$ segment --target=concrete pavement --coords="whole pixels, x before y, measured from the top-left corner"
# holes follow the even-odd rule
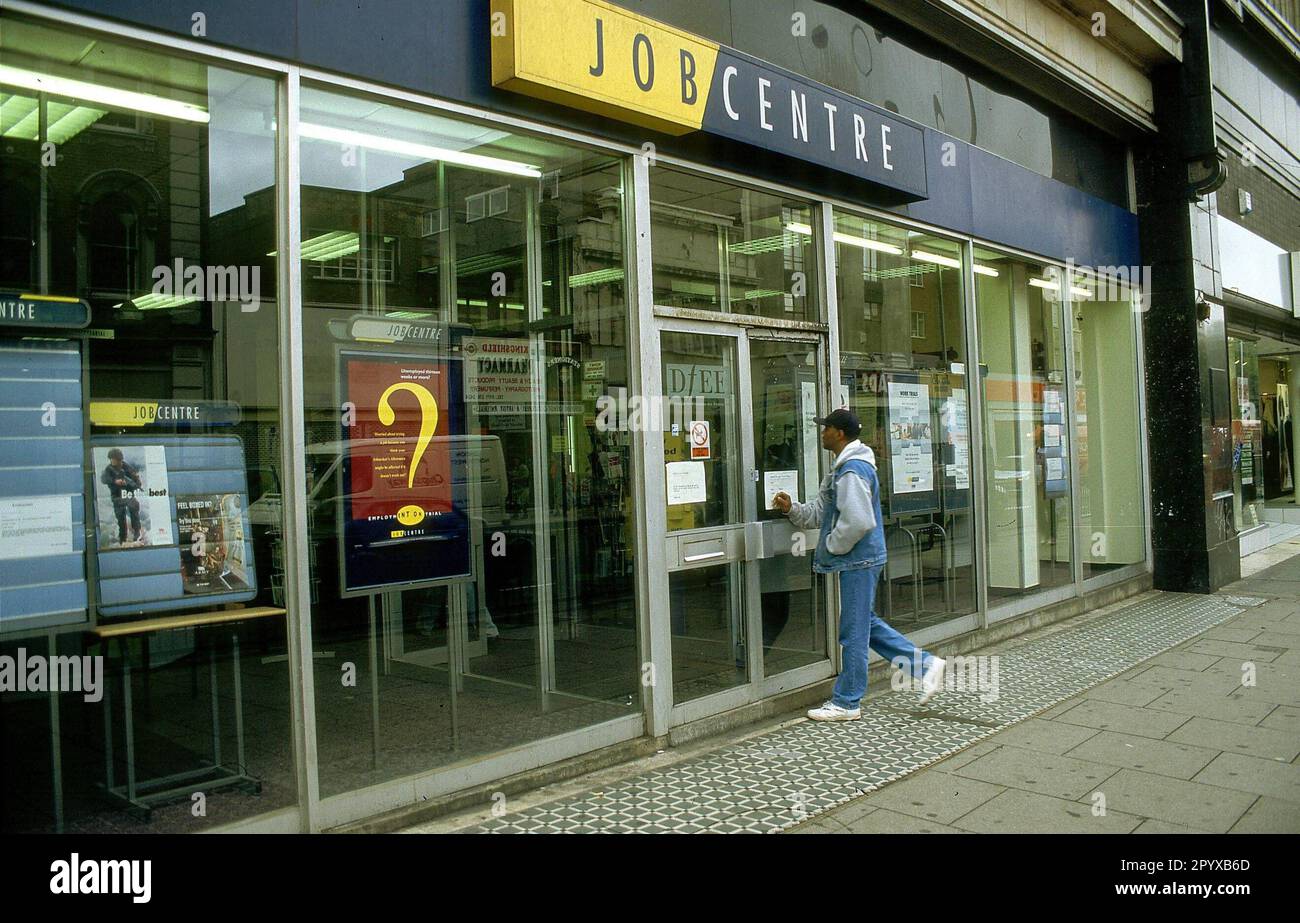
[[[1220,592],[1270,599],[1119,675],[941,761],[794,827],[792,833],[965,832],[1167,832],[1300,833],[1300,555],[1300,543],[1286,543],[1245,558],[1248,576]]]
[[[991,688],[954,685],[922,707],[911,690],[892,690],[875,679],[860,722],[820,724],[795,713],[776,723],[690,744],[525,793],[493,796],[490,804],[408,827],[407,832],[1221,832],[1300,832],[1300,555],[1299,541],[1247,564],[1247,578],[1212,595],[1149,592],[972,652],[970,660],[1001,662]]]

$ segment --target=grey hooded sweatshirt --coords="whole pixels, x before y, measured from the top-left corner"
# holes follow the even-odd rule
[[[835,556],[848,553],[861,538],[878,525],[874,514],[870,487],[866,480],[851,470],[836,483],[834,479],[835,469],[851,458],[863,459],[875,468],[874,452],[870,447],[855,439],[847,444],[835,459],[831,472],[823,479],[816,498],[807,503],[792,502],[788,518],[797,529],[820,528],[823,513],[830,500],[830,491],[834,489],[838,518],[835,526],[826,538],[827,551]]]

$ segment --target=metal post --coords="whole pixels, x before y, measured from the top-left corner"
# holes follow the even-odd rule
[[[115,786],[114,745],[114,738],[112,718],[112,711],[113,703],[111,691],[112,687],[112,677],[107,675],[106,669],[105,692],[103,705],[106,777],[106,788],[110,793]],[[111,659],[110,652],[112,643],[105,641],[100,641],[106,667],[110,665]]]
[[[233,683],[235,719],[236,733],[237,757],[236,771],[240,774],[246,774],[245,749],[242,698],[242,685],[240,647],[238,633],[238,628],[233,628],[232,633]]]
[[[132,687],[130,653],[126,648],[128,642],[122,638],[118,645],[123,661],[124,722],[127,768],[127,797],[130,802],[136,802],[136,783]]]
[[[541,711],[545,714],[550,708],[550,694],[555,688],[554,609],[550,535],[549,470],[548,431],[546,361],[544,332],[533,330],[528,333],[533,411],[531,416],[532,446],[534,563],[537,589],[538,694]],[[526,213],[525,220],[525,297],[529,324],[542,320],[541,237],[538,221],[540,191],[538,183],[528,188],[525,200]]]
[[[51,735],[51,753],[53,800],[53,806],[56,832],[63,832],[63,804],[60,713],[58,690],[51,688],[48,694]],[[52,658],[57,655],[57,634],[51,630],[47,636],[47,648]]]
[[[820,318],[828,325],[825,375],[827,384],[822,390],[824,406],[831,409],[841,405],[841,348],[838,323],[838,302],[836,254],[834,244],[834,211],[830,203],[822,202],[817,205],[814,217],[817,227],[814,237],[821,283],[818,287],[823,299]],[[842,668],[842,653],[838,643],[839,581],[825,577],[827,606],[826,631],[826,649],[837,674]],[[886,590],[886,608],[892,611],[892,587],[886,567],[882,569]]]
[[[646,715],[648,735],[661,736],[668,732],[672,703],[672,674],[669,590],[665,545],[667,531],[662,433],[643,430],[631,434],[634,483],[636,540],[636,585],[641,661],[642,702]],[[624,163],[624,232],[630,280],[626,290],[631,298],[627,339],[630,385],[634,396],[658,395],[662,393],[659,342],[654,321],[649,161],[645,154],[636,154]]]
[[[49,191],[48,168],[42,166],[39,172],[39,205],[37,237],[38,291],[43,294],[49,294],[50,275],[49,242]],[[48,141],[48,105],[46,93],[38,93],[38,136],[42,145]]]
[[[379,733],[379,725],[380,721],[379,710],[378,667],[376,627],[375,594],[367,595],[368,615],[368,660],[370,677],[372,732],[372,767],[378,769]]]
[[[308,542],[305,432],[305,397],[303,373],[303,315],[301,281],[301,202],[298,133],[300,88],[298,67],[291,67],[277,86],[277,193],[277,252],[283,255],[277,261],[280,380],[281,467],[284,550],[284,587],[293,745],[300,824],[305,832],[318,831],[319,789],[311,619],[310,556]]]
[[[459,745],[459,694],[463,681],[462,673],[465,653],[465,636],[467,632],[467,584],[459,583],[448,587],[447,601],[448,617],[447,626],[449,699],[451,730],[451,750],[457,750]],[[480,591],[475,594],[477,603],[481,608],[485,604]],[[484,629],[480,619],[480,633]]]
[[[221,751],[218,680],[216,658],[216,644],[209,644],[209,671],[211,714],[211,723],[213,767],[220,766],[222,762]]]
[[[1061,270],[1061,283],[1065,361],[1065,404],[1061,416],[1061,439],[1068,439],[1067,454],[1069,468],[1068,491],[1071,512],[1070,547],[1073,581],[1079,595],[1083,594],[1083,550],[1086,544],[1081,541],[1083,529],[1081,503],[1082,486],[1079,479],[1077,434],[1075,423],[1077,393],[1076,368],[1074,346],[1074,320],[1072,287],[1073,279],[1069,271]],[[1056,537],[1056,523],[1053,515],[1053,546],[1055,559]]]
[[[980,360],[973,250],[973,244],[968,240],[961,244],[964,312],[967,347],[967,380],[971,511],[973,516],[972,535],[976,581],[976,599],[979,627],[988,628],[988,575],[987,506],[985,499],[987,484],[985,469],[983,411],[983,381]]]

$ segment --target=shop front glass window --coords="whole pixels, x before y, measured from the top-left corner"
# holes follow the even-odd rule
[[[1065,354],[1062,297],[1063,273],[1055,269],[978,247],[973,250],[984,411],[985,495],[987,506],[989,606],[1073,582],[1070,496],[1069,411],[1066,399]]]
[[[10,831],[175,832],[222,827],[296,805],[287,627],[284,594],[276,241],[275,83],[269,78],[4,16],[0,25],[0,292],[0,531],[0,657],[66,658],[83,691],[48,692],[48,686],[0,693],[0,830]]]
[[[639,713],[641,694],[633,577],[633,502],[629,433],[597,408],[601,398],[626,399],[629,379],[621,162],[607,155],[309,86],[302,93],[301,129],[303,326],[317,727],[322,794],[333,795]]]
[[[662,306],[803,321],[816,320],[816,297],[811,288],[815,274],[812,210],[808,203],[658,166],[650,174],[651,217],[655,304]]]
[[[1075,429],[1077,444],[1080,527],[1078,540],[1085,579],[1123,566],[1141,562],[1145,557],[1144,498],[1137,342],[1134,322],[1135,294],[1130,287],[1105,277],[1076,276],[1070,285],[1076,384]]]
[[[1235,395],[1231,403],[1234,452],[1235,525],[1239,533],[1263,525],[1264,487],[1264,431],[1258,348],[1256,340],[1229,336],[1228,341],[1230,376]]]
[[[1291,405],[1293,398],[1288,387],[1290,380],[1290,361],[1285,354],[1266,354],[1258,357],[1261,406],[1260,410],[1263,465],[1263,499],[1272,500],[1292,496],[1294,492],[1294,481],[1292,469],[1292,420]]]
[[[893,625],[914,629],[973,611],[976,605],[969,416],[969,394],[960,255],[957,243],[836,211],[834,229],[840,352],[838,404],[852,409],[862,423],[861,440],[876,453],[889,558],[879,609]]]

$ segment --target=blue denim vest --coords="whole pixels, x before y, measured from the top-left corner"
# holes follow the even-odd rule
[[[823,513],[818,544],[814,555],[813,570],[819,573],[825,573],[883,565],[887,559],[883,519],[879,497],[878,480],[875,467],[863,459],[854,458],[844,462],[827,478],[822,487]],[[869,486],[876,527],[870,530],[845,555],[834,555],[827,550],[826,541],[838,518],[835,486],[839,479],[851,471],[864,478]]]

